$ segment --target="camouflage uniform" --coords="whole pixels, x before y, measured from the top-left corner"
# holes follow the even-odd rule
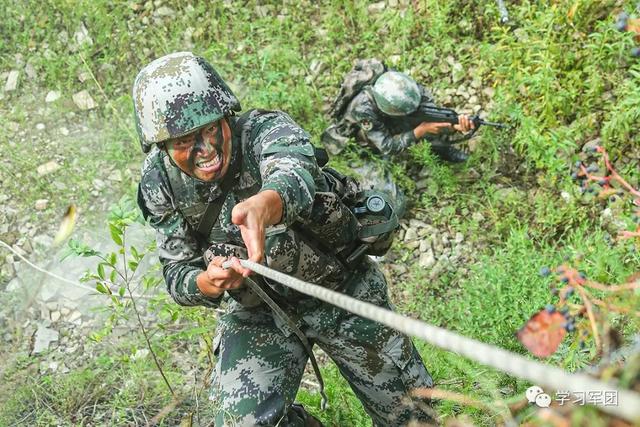
[[[307,281],[329,287],[384,307],[389,307],[385,278],[374,263],[366,260],[355,270],[347,270],[335,256],[317,248],[324,234],[349,240],[352,224],[327,209],[318,197],[330,195],[326,179],[316,163],[308,136],[286,113],[253,111],[239,123],[236,117],[229,117],[232,134],[232,164],[237,163],[234,186],[226,196],[219,217],[207,239],[199,239],[194,232],[208,202],[220,199],[221,191],[219,182],[205,182],[188,176],[172,163],[166,152],[153,145],[144,163],[139,191],[139,203],[146,218],[156,230],[159,254],[168,291],[179,305],[218,307],[224,297],[213,298],[203,295],[197,287],[196,276],[207,267],[202,255],[208,248],[214,256],[244,251],[242,238],[238,227],[231,222],[231,211],[236,204],[261,191],[271,189],[279,193],[283,202],[283,219],[281,225],[268,228],[265,244],[265,259],[268,266]],[[308,356],[298,339],[287,325],[282,323],[258,297],[245,287],[227,292],[231,299],[226,312],[220,319],[215,342],[215,351],[218,356],[211,398],[218,406],[217,425],[305,425],[306,413],[293,403]],[[431,387],[432,381],[410,339],[391,329],[361,318],[253,275],[275,294],[307,337],[324,349],[337,364],[377,426],[403,425],[412,417],[427,421],[428,415],[402,403],[403,398],[412,388]],[[318,238],[313,241],[308,238],[308,229]]]
[[[346,109],[343,118],[344,122],[354,130],[355,139],[360,145],[368,147],[386,157],[397,155],[418,142],[412,130],[419,124],[408,117],[384,115],[377,106],[369,87],[365,87],[349,104]],[[421,97],[420,106],[435,106],[434,99],[428,90],[419,84]],[[436,146],[446,143],[447,135],[432,136],[428,135],[426,139]]]

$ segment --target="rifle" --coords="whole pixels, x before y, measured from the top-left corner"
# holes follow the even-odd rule
[[[457,112],[451,109],[447,108],[431,106],[420,106],[418,110],[410,115],[412,122],[418,124],[422,122],[438,122],[449,123],[454,125],[459,123],[458,119],[459,115]],[[509,128],[506,124],[502,123],[492,122],[481,119],[477,114],[469,117],[474,125],[474,129],[470,132],[462,137],[453,141],[449,141],[449,144],[455,144],[470,139],[482,125],[503,129]]]

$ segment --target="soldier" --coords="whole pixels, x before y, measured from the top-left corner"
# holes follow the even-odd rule
[[[411,115],[421,106],[434,106],[434,99],[430,92],[405,74],[395,71],[389,71],[381,61],[373,60],[359,60],[354,68],[345,79],[340,94],[334,103],[332,118],[336,121],[322,134],[322,141],[334,155],[339,151],[349,137],[353,137],[361,145],[369,148],[386,158],[399,154],[418,141],[425,139],[431,142],[433,152],[443,160],[455,163],[467,161],[468,155],[448,144],[450,135],[455,131],[466,133],[473,128],[473,123],[467,115],[460,115],[458,124],[427,122],[416,121]]]
[[[143,214],[156,231],[159,254],[168,291],[179,305],[218,307],[226,294],[230,297],[226,312],[219,320],[214,344],[217,361],[210,395],[217,409],[215,425],[320,425],[294,400],[309,356],[304,343],[316,343],[333,359],[377,426],[404,425],[411,419],[429,421],[428,414],[403,402],[410,389],[432,387],[432,380],[410,339],[393,330],[261,278],[241,266],[237,257],[247,257],[306,281],[328,287],[380,306],[390,308],[384,275],[366,255],[347,265],[343,253],[336,250],[354,235],[353,217],[333,210],[344,208],[333,190],[330,177],[318,167],[309,136],[285,112],[252,110],[237,118],[240,103],[209,62],[186,51],[160,57],[141,70],[134,83],[133,94],[136,123],[143,151],[148,154],[143,166],[137,199]],[[290,316],[287,320],[277,316],[259,295],[246,286],[253,279]],[[231,254],[232,268],[223,270],[222,264]],[[206,250],[208,263],[202,258]]]

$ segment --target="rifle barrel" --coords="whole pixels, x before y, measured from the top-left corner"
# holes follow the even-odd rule
[[[482,125],[495,127],[498,128],[507,128],[508,126],[506,124],[494,122],[484,121],[486,120],[480,120],[480,124]]]

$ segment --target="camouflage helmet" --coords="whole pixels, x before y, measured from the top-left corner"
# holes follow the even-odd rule
[[[413,113],[417,108],[420,102],[421,96],[419,88],[415,81],[405,74],[394,71],[388,71],[383,74],[377,79],[372,88],[373,96],[378,107],[383,113],[392,116],[401,116]]]
[[[240,102],[212,66],[204,58],[196,56],[189,52],[177,52],[156,59],[141,70],[135,80],[133,87],[133,95],[136,124],[143,152],[148,152],[154,144],[185,135],[235,112],[241,110]]]

